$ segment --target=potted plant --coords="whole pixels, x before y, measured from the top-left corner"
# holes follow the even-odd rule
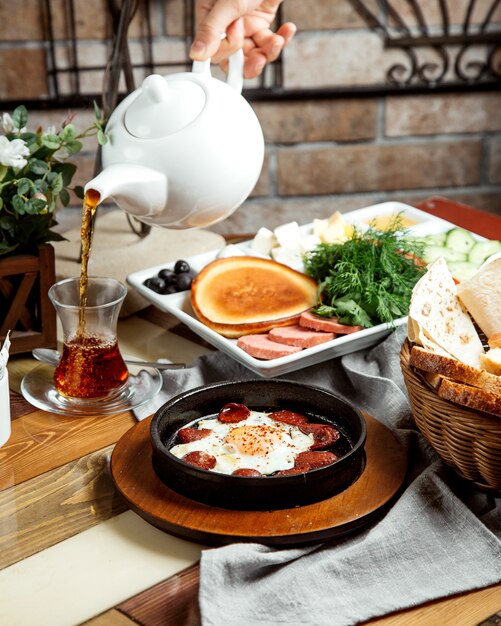
[[[70,186],[77,166],[69,160],[82,149],[81,139],[96,134],[100,142],[104,143],[103,122],[96,106],[96,121],[92,127],[78,134],[73,122],[73,114],[64,120],[60,129],[53,128],[28,130],[28,111],[22,104],[11,115],[4,113],[1,119],[0,150],[0,341],[11,330],[11,352],[22,352],[43,346],[56,346],[56,328],[55,313],[47,297],[47,290],[55,280],[54,251],[49,242],[65,238],[53,229],[57,224],[55,215],[58,208],[70,204],[70,189],[83,198],[83,188]]]

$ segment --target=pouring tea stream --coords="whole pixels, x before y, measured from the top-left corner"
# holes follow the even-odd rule
[[[85,192],[98,192],[100,202],[110,198],[121,208],[142,222],[174,229],[207,227],[228,217],[244,202],[257,182],[264,159],[264,137],[256,115],[241,93],[243,82],[243,53],[241,49],[230,57],[227,83],[211,76],[210,61],[193,63],[192,71],[165,76],[153,74],[144,79],[141,87],[125,98],[111,115],[105,131],[109,140],[102,148],[103,171],[85,185]]]

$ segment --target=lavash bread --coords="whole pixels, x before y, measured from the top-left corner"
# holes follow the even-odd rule
[[[457,295],[462,302],[485,335],[489,337],[501,332],[501,258],[498,258],[481,267],[472,277],[459,283],[457,287]]]
[[[473,367],[480,368],[480,355],[485,352],[472,320],[458,298],[456,285],[444,258],[440,257],[428,266],[427,271],[415,285],[411,298],[408,320],[408,335],[411,342],[443,355],[453,357]]]
[[[236,256],[216,260],[205,266],[193,281],[191,289],[191,303],[194,311],[200,321],[214,331],[228,338],[237,338],[248,334],[264,333],[274,327],[296,324],[301,313],[315,305],[317,298],[317,283],[310,277],[276,261],[249,256]]]

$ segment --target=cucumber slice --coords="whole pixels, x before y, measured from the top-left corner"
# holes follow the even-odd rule
[[[493,254],[501,251],[501,242],[493,240],[484,241],[478,242],[471,249],[468,256],[468,261],[479,266],[482,262]]]
[[[446,245],[447,247],[466,254],[474,247],[477,241],[470,232],[460,228],[454,228],[447,232],[446,241]]]
[[[473,276],[478,270],[477,266],[467,261],[447,261],[448,268],[454,278],[459,281],[463,281]]]
[[[443,232],[444,233],[439,233],[426,235],[423,239],[428,245],[432,245],[445,246],[447,233]]]
[[[449,247],[433,245],[427,245],[424,250],[424,259],[429,263],[433,262],[438,258],[442,256],[448,261],[466,261],[467,257],[466,253],[460,252],[454,249],[449,248]]]
[[[449,249],[444,246],[432,245],[425,245],[423,253],[423,258],[427,263],[431,263],[440,257],[445,256]]]

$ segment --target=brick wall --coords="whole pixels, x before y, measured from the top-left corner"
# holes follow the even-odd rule
[[[266,156],[262,174],[250,198],[231,218],[213,228],[220,232],[251,232],[263,223],[272,226],[294,219],[304,223],[314,217],[347,210],[390,199],[413,203],[435,194],[448,196],[501,215],[501,91],[487,93],[473,90],[469,93],[337,98],[252,103],[262,125],[266,143]],[[389,62],[401,60],[401,51],[385,51],[380,37],[370,31],[346,0],[284,0],[285,18],[298,24],[299,33],[283,55],[283,86],[293,89],[382,84]],[[23,0],[13,3],[0,2],[0,100],[44,98],[49,92],[46,70],[43,23],[39,0]],[[105,12],[106,0],[92,0],[76,4],[79,63],[90,68],[105,61],[109,52],[110,19]],[[186,51],[184,0],[151,0],[155,59],[183,63]],[[65,39],[66,25],[63,0],[54,0],[53,28],[57,43],[56,54],[60,64],[69,63],[71,55]],[[83,184],[92,177],[95,140],[86,140],[84,152],[78,156],[77,183]],[[131,54],[136,62],[144,59],[144,48],[139,41],[145,25],[138,15],[130,29]],[[81,90],[85,93],[99,93],[103,74],[90,69],[82,77]],[[66,110],[31,111],[33,123],[59,123],[66,116]],[[468,0],[449,0],[453,25],[460,23]],[[421,0],[420,5],[430,24],[438,23],[436,0]],[[491,0],[477,0],[472,22],[480,23]],[[75,123],[82,129],[92,122],[91,110],[79,110]],[[74,86],[69,78],[63,85],[64,93],[71,94]],[[394,5],[404,10],[410,5],[404,0],[394,0]],[[501,5],[492,20],[501,24]],[[134,73],[138,85],[144,75],[138,70]]]

